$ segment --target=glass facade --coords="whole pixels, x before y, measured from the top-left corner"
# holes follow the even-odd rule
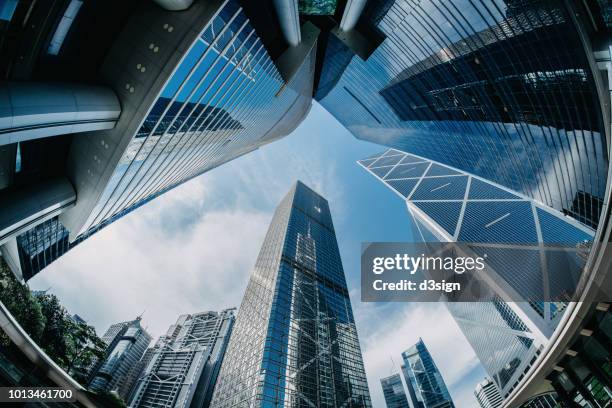
[[[392,375],[381,379],[381,384],[386,405],[387,408],[409,408],[409,405],[401,378],[399,374],[394,374]]]
[[[140,360],[151,340],[151,336],[147,332],[140,324],[140,317],[132,321],[115,324],[110,327],[101,339],[108,344],[105,358],[97,363],[92,373],[89,388],[94,391],[120,391],[132,367]],[[128,395],[123,392],[117,394],[122,398],[126,400]]]
[[[260,252],[240,307],[233,332],[214,393],[211,407],[370,407],[371,405],[355,323],[330,212],[327,201],[302,183],[298,181],[277,207]]]
[[[209,407],[214,387],[230,337],[234,321],[233,309],[220,312],[206,312],[180,316],[175,324],[170,327],[167,334],[157,343],[149,362],[134,391],[130,406],[135,408],[176,407]]]
[[[17,246],[24,280],[28,280],[45,267],[69,250],[70,246],[69,239],[69,232],[62,225],[56,217],[42,223],[17,237]]]
[[[458,0],[390,1],[369,1],[361,20],[374,26],[385,39],[366,60],[355,55],[343,42],[331,35],[315,98],[358,138],[389,146],[449,165],[507,187],[572,216],[587,225],[595,226],[599,218],[606,181],[608,162],[602,108],[596,92],[596,81],[589,64],[590,50],[586,50],[581,40],[577,4],[552,0]]]
[[[80,238],[88,235],[141,204],[189,179],[285,135],[297,125],[310,105],[315,55],[308,55],[289,82],[285,82],[237,0],[227,0],[196,39],[172,74],[133,137],[85,225],[80,232]]]
[[[584,266],[583,249],[588,249],[595,232],[589,227],[528,197],[487,180],[440,163],[394,149],[387,150],[359,161],[359,164],[407,202],[409,213],[414,221],[417,239],[426,242],[466,242],[479,257],[497,251],[504,251],[516,261],[501,263],[490,257],[486,269],[496,283],[494,293],[513,292],[526,302],[509,303],[501,300],[490,302],[447,302],[447,307],[471,345],[485,369],[504,397],[515,388],[535,361],[561,318],[565,305],[564,301],[552,302],[541,301],[548,295],[558,294],[560,300],[567,293],[574,293]]]
[[[405,378],[413,408],[454,408],[454,404],[442,377],[423,341],[419,338],[419,342],[412,346],[401,354],[403,361],[402,370]]]

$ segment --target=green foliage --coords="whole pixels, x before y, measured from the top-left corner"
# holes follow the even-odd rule
[[[33,295],[25,284],[19,283],[0,257],[0,300],[6,307],[32,339],[61,367],[74,377],[78,381],[85,385],[87,377],[86,369],[97,359],[105,357],[106,345],[97,335],[94,328],[83,323],[78,323],[74,321],[55,295],[45,293]],[[0,333],[0,345],[9,347],[10,341],[4,333]]]
[[[85,383],[87,379],[87,375],[86,368],[91,366],[94,362],[105,357],[106,345],[97,335],[93,327],[82,323],[76,323],[71,320],[72,328],[68,331],[71,333],[68,344],[70,360],[67,367],[68,371],[78,382]]]
[[[42,313],[41,306],[26,286],[18,282],[4,261],[0,258],[0,300],[35,342],[40,342],[46,323],[45,317]],[[2,332],[0,332],[0,345],[6,347],[11,344],[7,336]]]

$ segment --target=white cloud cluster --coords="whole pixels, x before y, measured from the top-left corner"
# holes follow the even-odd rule
[[[178,230],[170,234],[163,224],[169,210],[161,205],[141,209],[87,240],[43,272],[33,285],[39,288],[51,287],[69,309],[96,325],[100,333],[112,323],[129,319],[144,311],[143,321],[154,335],[162,334],[179,314],[238,306],[247,283],[258,249],[267,229],[270,215],[260,211],[233,209],[205,212],[197,216],[190,228]]]

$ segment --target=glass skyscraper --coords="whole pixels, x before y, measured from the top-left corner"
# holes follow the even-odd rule
[[[413,408],[454,408],[454,404],[442,377],[434,361],[422,340],[420,338],[419,341],[401,354],[403,361],[402,369],[408,389]]]
[[[417,239],[426,242],[467,242],[473,251],[481,256],[492,251],[506,251],[513,256],[514,262],[495,263],[492,256],[488,261],[488,273],[501,300],[490,302],[447,302],[446,305],[490,376],[504,397],[508,395],[536,360],[562,317],[566,304],[562,302],[544,302],[544,298],[555,298],[554,294],[574,293],[584,266],[584,258],[580,256],[580,248],[588,248],[594,236],[594,230],[577,220],[500,185],[440,163],[394,149],[390,149],[358,162],[406,202],[408,211],[414,222]],[[508,298],[524,300],[523,302],[503,302]]]
[[[311,100],[312,77],[314,73],[314,55],[307,56],[296,74],[287,85],[238,1],[230,0],[224,2],[201,30],[151,105],[149,111],[131,138],[87,221],[80,229],[81,234],[87,234],[137,206],[189,179],[232,159],[249,152],[286,134],[286,129],[293,129],[302,118]],[[296,111],[302,112],[294,118],[290,115]]]
[[[58,6],[51,11],[33,5],[32,18],[46,13],[63,28],[49,47],[55,70],[48,69],[54,84],[37,83],[35,79],[0,86],[0,119],[0,238],[0,250],[17,277],[26,281],[67,251],[103,227],[180,184],[220,165],[287,135],[296,128],[310,110],[314,83],[317,31],[306,28],[298,52],[286,43],[273,47],[263,24],[271,30],[283,21],[260,21],[261,16],[247,13],[239,0],[190,1],[183,11],[164,9],[165,1],[146,1],[116,10],[116,24],[100,26],[92,22],[98,31],[91,32],[81,20],[112,12],[103,2],[78,2],[80,8]],[[97,45],[79,44],[79,33],[66,35],[67,30],[87,31],[82,38],[94,37]],[[27,18],[31,11],[18,4],[16,16]],[[4,38],[0,28],[0,60],[12,47],[2,47]],[[82,58],[74,60],[67,50],[76,47]],[[50,62],[44,58],[36,63],[43,72]],[[73,84],[74,78],[103,85]],[[49,21],[32,22],[33,29]],[[12,101],[20,101],[25,107],[12,106]],[[15,20],[13,30],[18,31],[19,20]],[[11,126],[22,121],[29,126]]]
[[[409,408],[408,400],[402,382],[401,378],[399,374],[393,374],[393,375],[380,379],[386,406],[388,408]]]
[[[237,407],[365,407],[371,406],[358,337],[329,207],[325,199],[299,181],[291,189],[276,209],[238,312],[236,322],[215,390],[211,406],[216,408]]]
[[[127,399],[129,390],[124,390],[123,385],[126,380],[131,369],[140,360],[151,340],[151,336],[141,325],[140,317],[132,321],[117,323],[111,326],[102,337],[102,340],[108,344],[105,358],[97,363],[90,375],[89,388],[94,391],[104,391],[108,392],[115,391],[123,400]]]
[[[356,137],[419,155],[490,180],[568,214],[589,226],[596,226],[606,185],[608,158],[606,142],[610,118],[597,88],[609,89],[600,80],[608,74],[594,70],[592,46],[585,39],[601,21],[602,11],[596,3],[587,11],[581,2],[548,0],[487,0],[465,1],[427,0],[415,2],[408,0],[372,0],[366,4],[360,23],[373,27],[369,39],[382,38],[381,42],[367,58],[360,57],[338,38],[329,37],[315,98]]]
[[[230,337],[235,319],[233,309],[217,312],[204,312],[180,316],[175,324],[171,326],[165,336],[157,343],[133,392],[129,406],[134,408],[175,407],[194,407],[205,408],[210,405],[213,391]]]

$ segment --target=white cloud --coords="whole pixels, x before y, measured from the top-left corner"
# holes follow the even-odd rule
[[[270,215],[264,212],[233,209],[206,212],[193,221],[191,228],[177,231],[170,237],[162,225],[169,209],[154,206],[142,209],[100,232],[54,263],[32,282],[35,288],[51,287],[69,309],[95,324],[100,332],[114,322],[130,319],[146,309],[143,321],[155,335],[162,334],[179,314],[238,306],[247,283],[255,258],[268,226]]]

